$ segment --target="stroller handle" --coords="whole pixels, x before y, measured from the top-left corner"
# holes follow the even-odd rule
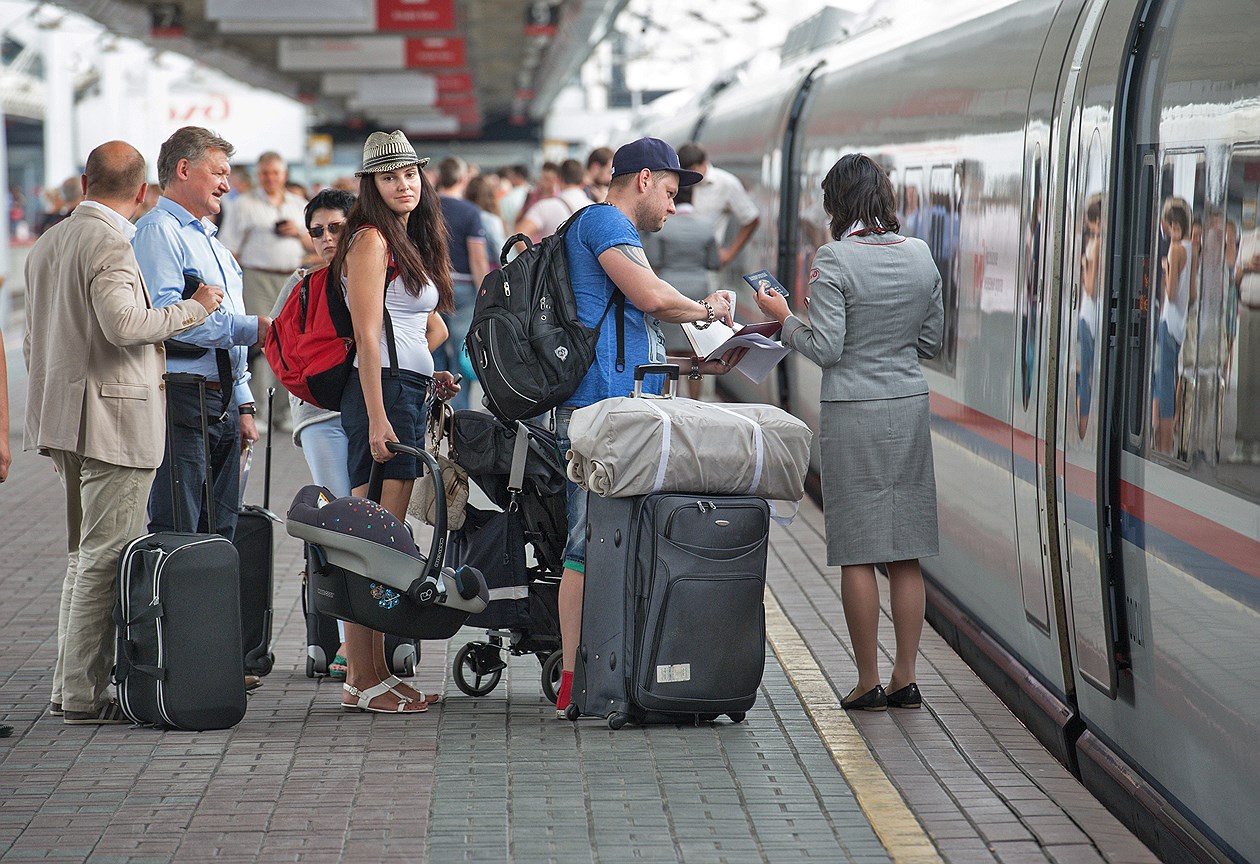
[[[422,475],[428,475],[435,486],[434,505],[434,528],[430,551],[423,573],[413,581],[407,592],[416,602],[425,605],[433,603],[438,597],[438,579],[445,556],[447,515],[445,493],[440,469],[434,456],[426,451],[396,442],[385,442],[390,452],[407,454],[416,458],[423,464]],[[380,504],[383,488],[383,464],[372,460],[367,495],[370,500]]]

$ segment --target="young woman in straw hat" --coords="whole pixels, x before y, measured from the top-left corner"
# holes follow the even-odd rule
[[[349,380],[342,398],[341,415],[348,441],[350,481],[355,495],[365,495],[373,459],[383,465],[384,483],[381,505],[403,520],[418,469],[416,458],[388,451],[386,441],[423,448],[426,398],[431,390],[444,400],[460,390],[449,372],[435,372],[431,351],[447,339],[447,329],[438,313],[453,310],[452,285],[445,230],[437,193],[421,170],[428,160],[419,158],[401,131],[372,133],[365,144],[359,194],[342,230],[345,238],[329,266],[329,283],[343,285],[354,326],[358,373]],[[437,700],[391,676],[383,658],[383,634],[346,622],[347,677],[342,698],[342,708],[380,713],[419,713]],[[389,312],[397,363],[393,368],[383,309]]]

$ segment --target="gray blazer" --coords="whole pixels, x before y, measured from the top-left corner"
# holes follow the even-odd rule
[[[891,233],[883,235],[851,236],[824,245],[816,253],[810,277],[809,325],[793,314],[785,323],[783,342],[823,368],[821,401],[859,401],[925,394],[929,390],[917,360],[936,356],[943,342],[942,280],[925,242]]]

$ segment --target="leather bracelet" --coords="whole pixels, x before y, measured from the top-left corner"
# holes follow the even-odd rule
[[[707,316],[703,321],[694,322],[694,326],[698,329],[707,329],[716,319],[716,314],[712,305],[706,299],[697,301],[706,308]]]
[[[256,415],[256,406],[252,404],[246,404],[239,406],[238,410],[240,415]]]

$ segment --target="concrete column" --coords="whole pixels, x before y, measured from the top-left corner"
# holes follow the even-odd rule
[[[74,102],[72,62],[73,40],[60,28],[54,27],[42,30],[40,48],[45,71],[44,166],[44,184],[46,188],[56,188],[67,178],[79,173],[74,153],[73,117]]]

